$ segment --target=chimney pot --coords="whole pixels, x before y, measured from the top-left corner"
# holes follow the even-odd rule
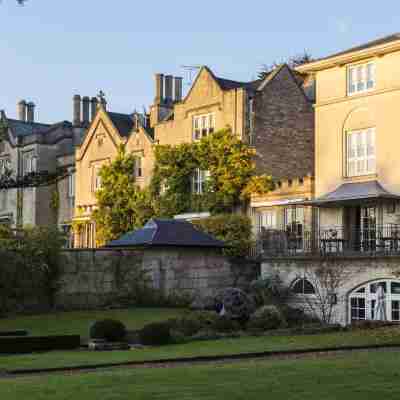
[[[160,104],[163,102],[164,98],[164,75],[159,73],[155,75],[156,89],[155,104]]]
[[[91,120],[93,121],[96,115],[97,111],[98,103],[98,99],[96,97],[92,97],[91,102]]]
[[[90,103],[90,99],[88,96],[84,96],[82,99],[82,121],[84,124],[88,124],[89,122],[89,115]]]
[[[26,114],[26,118],[27,122],[34,122],[35,118],[34,117],[35,104],[32,102],[30,102],[26,104],[27,111]]]
[[[25,100],[22,100],[18,102],[17,107],[17,111],[18,119],[22,121],[26,121],[27,117],[27,104]]]
[[[173,76],[171,75],[166,75],[165,78],[165,99],[167,103],[169,103],[173,101]]]
[[[174,101],[176,102],[180,102],[182,99],[182,81],[183,81],[182,77],[175,77],[174,80]]]
[[[81,123],[81,96],[77,94],[73,96],[73,125],[75,126],[79,126]]]

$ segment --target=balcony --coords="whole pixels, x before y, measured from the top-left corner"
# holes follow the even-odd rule
[[[347,228],[339,227],[325,227],[314,232],[310,231],[297,232],[281,230],[264,230],[258,235],[255,247],[252,252],[252,256],[259,257],[270,257],[319,256],[352,255],[400,255],[400,225],[394,224],[375,226],[365,229],[361,229],[357,227],[351,227]]]

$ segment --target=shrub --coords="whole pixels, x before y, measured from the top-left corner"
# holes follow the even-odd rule
[[[173,326],[173,322],[169,321],[160,322],[152,323],[145,325],[140,332],[139,336],[141,344],[146,345],[163,345],[171,343],[172,339],[171,334],[171,327]]]
[[[282,312],[284,317],[286,320],[289,327],[295,327],[302,326],[306,324],[310,324],[321,323],[317,318],[312,316],[308,314],[302,309],[298,308],[294,308],[286,305],[280,308]]]
[[[256,304],[256,305],[260,307],[264,305],[273,304],[282,305],[286,303],[290,298],[291,294],[291,290],[288,286],[284,285],[280,277],[276,274],[263,279],[259,279],[252,282],[250,288],[251,292],[251,296]]]
[[[214,326],[215,322],[219,317],[215,312],[199,311],[189,313],[178,319],[170,320],[171,328],[175,333],[178,332],[187,337],[192,336],[196,334],[200,331],[209,329]]]
[[[246,257],[249,253],[250,248],[253,244],[252,239],[252,228],[250,219],[246,216],[235,214],[222,214],[198,220],[192,222],[198,229],[226,243],[228,247],[224,250],[224,254],[231,257]]]
[[[101,339],[106,340],[112,342],[116,342],[121,341],[125,338],[126,334],[126,329],[123,323],[119,321],[110,319],[103,320],[97,321],[91,326],[89,335],[91,339]]]
[[[234,332],[239,331],[241,327],[240,326],[239,322],[233,320],[226,316],[219,316],[214,322],[212,326],[213,330],[224,333],[227,332]]]
[[[280,310],[276,306],[270,305],[268,306],[264,306],[258,309],[250,318],[247,324],[247,329],[251,330],[262,331],[274,329],[284,328],[288,325]]]

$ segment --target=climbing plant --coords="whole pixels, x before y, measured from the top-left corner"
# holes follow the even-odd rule
[[[99,245],[103,244],[110,240],[117,238],[122,234],[142,226],[154,213],[151,204],[150,192],[147,190],[143,190],[137,185],[135,174],[135,169],[136,155],[125,153],[125,149],[122,145],[115,160],[108,165],[104,165],[100,170],[101,184],[101,188],[96,192],[97,204],[97,208],[93,214],[93,219],[96,224],[96,239]]]
[[[156,145],[155,150],[156,162],[151,187],[156,212],[162,216],[171,216],[191,210],[195,211],[208,210],[215,214],[234,211],[238,207],[249,200],[252,193],[263,194],[273,189],[273,182],[271,176],[263,175],[257,175],[254,160],[255,151],[236,136],[228,129],[224,129],[203,138],[198,142],[181,144],[176,146],[164,145]],[[209,172],[207,180],[200,195],[193,194],[191,184],[192,177],[196,169]]]

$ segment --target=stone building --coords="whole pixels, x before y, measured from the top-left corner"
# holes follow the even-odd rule
[[[399,276],[400,254],[400,185],[397,125],[398,114],[397,107],[400,97],[398,69],[400,62],[400,34],[395,34],[344,51],[298,67],[299,73],[312,75],[316,83],[315,124],[315,199],[296,203],[312,208],[317,217],[317,224],[304,232],[301,245],[288,235],[277,235],[283,245],[277,248],[276,242],[265,237],[263,241],[263,276],[278,270],[286,283],[296,288],[301,300],[316,300],[321,281],[309,279],[322,266],[336,262],[335,273],[343,269],[346,279],[336,288],[322,287],[322,291],[329,294],[335,310],[334,320],[346,324],[354,321],[377,318],[376,307],[381,300],[385,313],[384,319],[400,322],[400,283]]]
[[[0,170],[2,174],[9,170],[14,177],[21,177],[33,173],[47,171],[54,174],[59,168],[63,168],[65,177],[58,181],[56,185],[0,190],[0,222],[15,228],[26,226],[41,226],[56,224],[68,234],[73,213],[75,192],[74,187],[74,147],[80,142],[84,128],[81,123],[75,127],[67,121],[51,124],[35,122],[35,107],[34,103],[22,100],[17,104],[18,119],[8,118],[3,110],[1,120],[6,128],[0,143]]]
[[[313,132],[312,86],[303,75],[293,71],[285,64],[270,73],[263,79],[247,82],[234,81],[218,77],[207,67],[202,67],[188,93],[184,97],[182,91],[182,78],[169,75],[157,74],[155,78],[155,98],[148,115],[138,116],[109,112],[102,106],[88,129],[85,139],[76,154],[77,181],[75,221],[87,222],[76,240],[77,245],[81,247],[95,246],[95,227],[91,219],[92,210],[96,207],[95,195],[98,170],[100,166],[114,159],[120,144],[125,144],[127,150],[141,155],[138,179],[140,186],[146,186],[150,182],[154,161],[153,144],[174,145],[193,142],[220,129],[229,128],[245,142],[253,146],[257,152],[256,161],[259,172],[271,175],[278,180],[285,179],[302,181],[307,180],[308,188],[313,174]],[[192,189],[195,195],[200,193],[207,177],[207,171],[196,171],[192,181]],[[209,215],[206,210],[188,209],[186,213],[175,217],[182,219],[200,218]],[[255,224],[260,220],[256,202],[252,210]],[[269,201],[267,196],[263,201]]]

